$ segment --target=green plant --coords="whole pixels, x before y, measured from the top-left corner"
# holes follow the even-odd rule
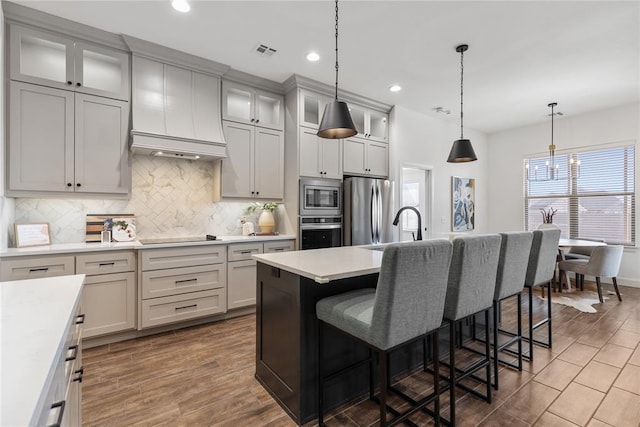
[[[250,214],[255,212],[257,210],[267,210],[271,212],[272,212],[277,208],[278,204],[279,203],[273,202],[267,202],[263,203],[259,202],[254,202],[246,208],[245,211],[246,214]]]

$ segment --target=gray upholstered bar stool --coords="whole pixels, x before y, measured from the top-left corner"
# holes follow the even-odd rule
[[[501,237],[497,234],[455,238],[453,242],[453,252],[448,281],[444,317],[449,326],[449,363],[450,423],[455,426],[455,387],[457,386],[491,403],[490,323],[489,312],[492,306],[495,287],[500,248]],[[485,352],[482,358],[463,368],[455,367],[456,337],[456,327],[459,321],[481,312],[485,313]],[[463,379],[471,376],[481,368],[486,368],[486,395],[480,394],[475,390],[458,383]]]
[[[619,271],[623,253],[623,246],[618,246],[610,245],[608,246],[602,246],[594,247],[588,260],[578,259],[563,261],[559,263],[560,277],[562,278],[562,271],[569,271],[575,272],[577,277],[584,278],[584,275],[595,276],[598,294],[600,302],[604,303],[602,292],[601,277],[611,277],[615,291],[619,301],[622,301],[617,282],[617,275]],[[583,284],[581,283],[579,288],[583,289]]]
[[[561,230],[554,228],[547,228],[533,231],[533,239],[525,279],[525,287],[529,288],[528,303],[529,310],[528,329],[529,354],[526,358],[533,360],[533,343],[551,348],[552,344],[552,309],[551,296],[552,282],[554,275],[559,242]],[[533,295],[534,289],[539,286],[546,286],[548,290],[548,308],[546,317],[534,325],[533,322]],[[533,334],[536,329],[544,325],[545,323],[548,327],[548,342],[533,339]]]
[[[493,341],[494,349],[493,354],[494,386],[497,391],[499,385],[498,362],[522,371],[522,318],[521,295],[524,285],[533,238],[533,232],[509,232],[500,234],[502,238],[496,280],[496,285],[493,300]],[[514,334],[506,332],[513,337],[499,345],[499,324],[498,320],[500,304],[503,300],[517,296],[517,332]],[[518,359],[517,365],[499,359],[499,354],[502,350],[512,353],[508,348],[516,342],[518,347],[517,353]]]
[[[452,244],[445,239],[391,244],[385,248],[376,289],[362,289],[328,297],[317,302],[316,311],[319,322],[318,369],[318,393],[319,426],[323,425],[324,381],[342,374],[344,370],[325,376],[322,365],[323,356],[323,329],[328,326],[360,342],[378,354],[380,386],[380,426],[396,425],[434,401],[434,414],[439,414],[438,338],[436,333],[442,322],[452,248]],[[393,408],[388,409],[398,416],[387,422],[388,353],[406,344],[423,338],[425,334],[431,334],[434,354],[434,393],[420,400],[411,408],[400,414]],[[372,370],[372,358],[370,358],[370,398],[374,400]],[[440,416],[435,416],[437,426]]]

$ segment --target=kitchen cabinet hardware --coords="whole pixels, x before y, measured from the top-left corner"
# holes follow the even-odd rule
[[[251,122],[253,123],[255,119],[253,118],[251,118],[250,121]]]
[[[74,371],[74,374],[78,374],[78,376],[72,380],[74,381],[72,382],[77,382],[82,383],[83,379],[84,369],[83,367],[80,367],[80,369]]]
[[[71,355],[66,357],[65,358],[65,362],[76,360],[79,350],[79,346],[76,344],[68,347],[68,352],[71,352]]]
[[[41,272],[46,272],[50,269],[47,267],[44,267],[40,268],[33,268],[28,271],[32,272],[36,272],[43,271]]]
[[[81,87],[83,85],[79,82],[77,82],[76,85],[77,87]]]
[[[190,279],[176,280],[175,282],[176,284],[192,282],[197,282],[198,279],[196,278],[192,278]]]
[[[249,254],[253,251],[249,250],[243,250],[245,251],[240,251],[241,254]]]
[[[72,183],[68,182],[70,183],[67,183],[67,187],[72,187]]]
[[[284,251],[284,248],[274,248],[274,251],[278,252],[283,251]]]
[[[77,187],[81,187],[81,183],[77,183],[76,185]]]
[[[115,265],[115,262],[103,262],[98,264],[100,265],[98,266],[111,266]]]
[[[59,408],[59,410],[57,418],[55,423],[48,426],[49,427],[60,427],[62,422],[65,408],[66,404],[66,400],[64,400],[51,404],[51,410],[53,410],[57,408]]]
[[[80,314],[76,317],[76,321],[75,324],[84,324],[85,320],[85,314]]]
[[[71,81],[67,81],[68,86],[69,85],[72,85],[74,83]]]
[[[193,304],[189,305],[180,307],[175,307],[175,309],[176,311],[186,309],[193,308],[197,308],[197,304]]]

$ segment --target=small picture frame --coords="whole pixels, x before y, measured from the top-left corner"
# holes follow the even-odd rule
[[[16,247],[42,246],[51,244],[51,239],[49,225],[48,223],[24,223],[22,224],[15,224],[15,235]]]

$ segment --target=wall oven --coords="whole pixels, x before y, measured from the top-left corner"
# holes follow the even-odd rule
[[[325,248],[342,246],[342,216],[324,217],[301,217],[299,227],[300,236],[299,245],[300,250]]]
[[[300,205],[299,216],[342,216],[342,182],[337,180],[321,179],[301,179],[299,187],[299,201]]]

